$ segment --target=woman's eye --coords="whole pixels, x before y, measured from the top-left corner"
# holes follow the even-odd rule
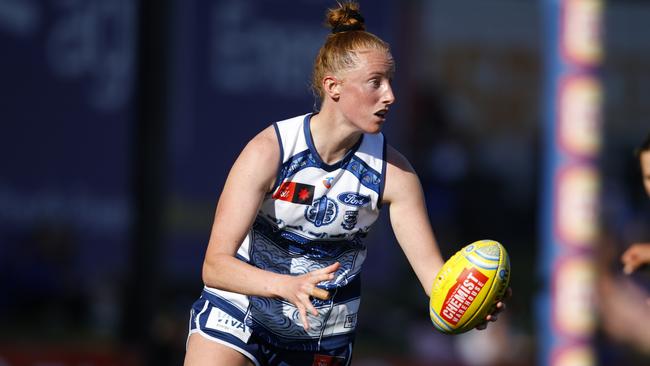
[[[378,87],[382,84],[381,83],[378,79],[372,79],[370,82],[372,86],[377,88]]]

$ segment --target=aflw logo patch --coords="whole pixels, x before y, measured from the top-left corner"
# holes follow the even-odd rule
[[[314,191],[315,187],[311,185],[294,182],[283,182],[273,196],[274,199],[286,201],[300,204],[311,205],[313,201]]]
[[[442,308],[441,316],[452,325],[456,325],[466,311],[472,303],[489,278],[474,268],[470,269],[472,270],[464,269],[458,278],[456,284],[449,290]]]

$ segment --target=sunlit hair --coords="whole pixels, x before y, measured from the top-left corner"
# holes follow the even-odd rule
[[[336,75],[341,71],[355,67],[358,61],[358,52],[369,50],[378,50],[386,52],[391,59],[389,45],[374,34],[365,31],[364,19],[359,11],[359,5],[355,2],[339,2],[336,8],[328,9],[326,17],[326,25],[333,30],[328,36],[324,44],[320,49],[314,63],[312,78],[312,89],[316,98],[322,100],[325,94],[322,84],[325,75]]]

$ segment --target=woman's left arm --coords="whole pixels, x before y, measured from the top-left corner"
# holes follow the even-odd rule
[[[387,151],[387,166],[385,187],[382,202],[389,205],[389,216],[394,233],[411,266],[415,272],[425,292],[429,297],[436,274],[444,263],[430,224],[421,185],[417,175],[407,159],[389,145]],[[505,302],[499,301],[496,305],[495,311],[486,317],[485,321],[495,321],[499,312],[505,309]],[[488,323],[482,323],[476,328],[484,329]],[[511,290],[507,289],[506,298],[511,295]]]
[[[386,179],[383,196],[383,203],[389,205],[389,215],[394,234],[428,297],[435,277],[444,262],[442,257],[429,221],[422,188],[418,177],[411,165],[403,156],[389,145],[387,151],[387,164]]]

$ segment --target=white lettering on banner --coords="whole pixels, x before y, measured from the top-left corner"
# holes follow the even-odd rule
[[[53,72],[58,76],[69,80],[82,78],[89,81],[89,100],[93,107],[104,110],[117,110],[130,99],[135,56],[134,47],[135,47],[136,5],[134,1],[124,0],[69,0],[57,3],[57,16],[48,35],[46,47],[46,53]]]
[[[242,322],[236,319],[220,309],[213,307],[210,312],[206,323],[206,327],[230,334],[238,338],[244,342],[247,342],[251,334],[251,330]]]
[[[125,197],[118,195],[100,195],[77,187],[73,192],[59,191],[43,188],[35,191],[21,190],[17,188],[0,184],[0,226],[5,225],[23,229],[45,222],[51,222],[61,225],[73,225],[81,227],[88,231],[104,234],[120,235],[127,230],[132,219],[132,207]]]
[[[294,95],[308,90],[308,84],[305,75],[310,75],[313,59],[324,36],[323,31],[316,31],[312,23],[306,23],[304,27],[299,24],[289,24],[271,19],[255,12],[256,7],[249,1],[239,0],[235,1],[222,1],[213,6],[211,24],[211,41],[210,70],[211,80],[215,88],[221,92],[241,94],[263,91],[281,95]],[[249,20],[255,17],[255,23]]]

